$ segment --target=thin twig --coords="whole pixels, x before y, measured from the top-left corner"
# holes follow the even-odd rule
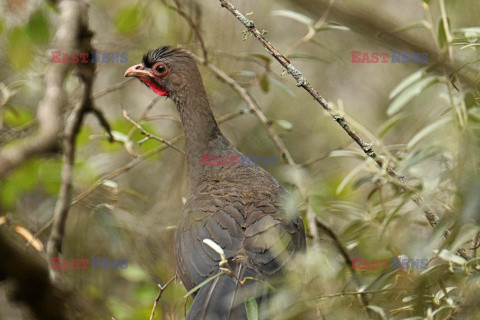
[[[163,293],[170,284],[172,282],[176,279],[176,276],[174,276],[163,286],[160,284],[158,284],[159,289],[160,289],[158,294],[154,302],[154,303],[150,318],[149,320],[153,320],[154,315],[157,305],[157,304],[161,297]]]
[[[147,117],[147,113],[154,107],[156,103],[160,100],[161,96],[156,96],[147,106],[143,112],[140,118],[141,119],[143,120],[144,119]]]
[[[94,93],[92,97],[95,99],[98,99],[104,96],[117,90],[121,89],[126,86],[125,85],[134,80],[134,78],[131,78],[127,79],[118,83],[114,84],[109,87]]]
[[[109,124],[105,117],[105,116],[101,110],[95,107],[91,106],[90,110],[88,111],[94,114],[98,120],[100,124],[105,130],[107,133],[110,142],[113,142],[114,140],[113,134],[112,134],[110,125]]]
[[[328,151],[322,154],[309,159],[300,164],[299,163],[300,167],[306,167],[311,165],[315,163],[330,157],[333,152],[339,150],[343,150],[347,147],[353,142],[350,141],[346,143],[334,149],[335,150]]]
[[[166,0],[161,0],[162,3],[168,8],[173,10],[179,14],[180,16],[184,18],[194,32],[198,40],[199,40],[202,51],[203,57],[205,61],[208,61],[208,57],[206,47],[204,41],[197,24],[185,10],[183,10],[181,3],[179,0],[174,0],[176,6],[175,6],[168,4]]]
[[[185,155],[185,151],[177,147],[168,141],[160,137],[154,135],[148,132],[139,124],[129,117],[127,112],[125,111],[127,110],[123,110],[123,116],[131,123],[142,132],[142,134],[151,139],[154,139],[159,141],[167,145],[173,149]]]

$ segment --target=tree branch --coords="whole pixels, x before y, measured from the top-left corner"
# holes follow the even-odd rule
[[[75,145],[76,137],[81,127],[86,113],[93,111],[101,120],[106,122],[104,118],[99,116],[99,111],[94,111],[92,99],[92,90],[95,71],[95,65],[89,61],[88,63],[76,64],[78,73],[83,84],[83,94],[81,100],[74,109],[71,115],[68,117],[65,129],[63,156],[63,163],[61,175],[61,183],[59,195],[55,208],[53,226],[50,238],[47,245],[47,252],[50,257],[56,257],[60,255],[62,251],[62,243],[65,231],[66,222],[70,205],[75,155]],[[75,26],[70,36],[76,41],[72,46],[80,52],[90,52],[94,51],[91,43],[91,39],[93,34],[88,27],[88,6],[86,2],[80,0],[76,1],[66,0],[59,5],[62,13],[69,12],[69,19],[63,21]],[[52,277],[54,281],[59,281],[59,271],[52,269]]]

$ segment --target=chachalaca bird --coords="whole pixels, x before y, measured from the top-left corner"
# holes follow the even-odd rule
[[[163,46],[144,55],[142,63],[130,67],[125,73],[125,77],[137,77],[158,95],[170,97],[175,103],[185,131],[189,189],[190,193],[183,208],[176,232],[174,242],[177,265],[177,274],[188,291],[219,272],[220,255],[202,240],[211,239],[223,249],[230,268],[235,275],[229,274],[222,275],[207,283],[196,292],[186,319],[222,320],[227,319],[241,320],[247,318],[244,302],[248,295],[255,295],[260,311],[269,295],[261,281],[243,280],[247,277],[266,281],[279,274],[291,257],[305,248],[305,233],[302,220],[298,216],[288,217],[283,205],[287,192],[272,176],[259,166],[243,166],[237,161],[229,161],[227,165],[207,166],[202,160],[202,155],[218,156],[218,159],[239,159],[242,155],[222,134],[213,116],[196,62],[189,53],[181,49]]]

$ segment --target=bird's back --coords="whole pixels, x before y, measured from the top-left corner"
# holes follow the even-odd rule
[[[266,280],[279,273],[285,265],[295,253],[305,248],[305,235],[302,221],[299,217],[289,218],[283,208],[287,193],[272,176],[260,167],[238,166],[214,170],[202,177],[184,206],[181,219],[176,233],[175,246],[179,275],[188,291],[219,272],[220,255],[205,243],[203,239],[211,239],[223,249],[231,270],[236,275],[223,275],[207,284],[197,294],[187,319],[246,319],[244,301],[247,295],[259,295],[265,297],[264,288],[250,279],[243,284],[238,282],[247,277]]]

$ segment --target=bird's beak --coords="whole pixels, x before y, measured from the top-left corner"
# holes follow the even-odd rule
[[[145,70],[142,64],[139,64],[132,66],[125,71],[124,77],[135,77],[139,78],[142,77],[151,78],[152,76],[149,72]]]

